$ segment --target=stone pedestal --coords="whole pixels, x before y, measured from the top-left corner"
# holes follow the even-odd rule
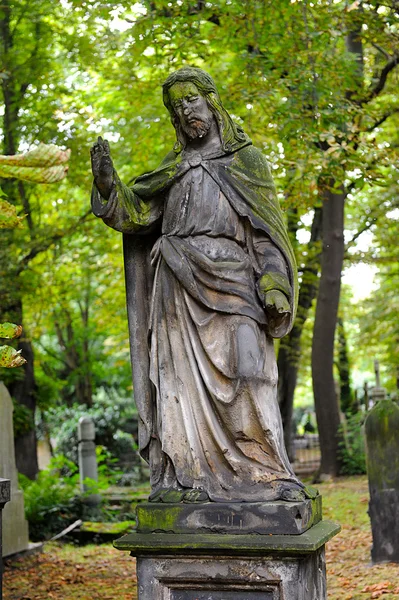
[[[114,542],[115,548],[128,551],[137,558],[138,596],[140,600],[326,600],[325,554],[324,544],[340,530],[339,526],[328,521],[321,521],[321,497],[315,500],[298,503],[277,502],[273,503],[259,503],[184,505],[178,504],[163,505],[149,504],[138,507],[138,532],[129,534]],[[279,529],[287,533],[276,533]]]
[[[173,503],[169,504],[155,503],[141,503],[136,507],[137,521],[137,530],[141,533],[202,533],[237,534],[294,535],[301,534],[320,521],[322,517],[322,500],[320,495],[313,499],[309,499],[302,502],[290,502],[278,501],[270,502],[232,503],[207,502],[200,504]]]
[[[22,491],[18,489],[18,477],[15,460],[14,440],[13,431],[13,406],[11,398],[4,384],[0,381],[0,477],[6,478],[11,480],[11,499],[4,508],[3,513],[3,557],[26,550],[29,546],[28,525],[24,515],[24,500]]]
[[[0,600],[2,600],[2,578],[3,572],[2,549],[2,512],[5,505],[10,499],[10,488],[11,490],[10,480],[6,479],[0,478]]]

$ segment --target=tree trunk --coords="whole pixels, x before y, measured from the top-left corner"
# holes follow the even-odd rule
[[[292,438],[293,432],[292,421],[294,396],[301,354],[301,339],[303,328],[308,316],[310,307],[317,293],[318,281],[318,274],[320,267],[320,246],[322,214],[322,208],[316,207],[311,230],[311,236],[308,246],[307,260],[303,270],[298,300],[298,310],[294,325],[289,335],[282,339],[279,349],[278,358],[278,368],[279,376],[278,393],[280,409],[283,423],[285,444],[290,460],[293,460]]]
[[[344,325],[342,318],[338,318],[338,360],[337,365],[340,381],[340,406],[343,413],[348,416],[354,412],[355,412],[355,404],[351,388],[350,377],[350,369],[348,353],[347,343]]]
[[[16,432],[14,441],[15,445],[16,463],[18,471],[30,478],[34,479],[38,473],[37,450],[37,444],[34,418],[36,405],[36,397],[35,393],[36,389],[34,377],[34,358],[32,345],[24,327],[23,332],[17,344],[17,348],[22,351],[22,355],[26,358],[27,362],[24,366],[17,369],[12,370],[7,379],[7,387],[14,401],[18,404],[27,408],[30,414],[29,421],[26,431],[20,435]],[[6,298],[8,305],[3,316],[8,320],[18,324],[22,323],[22,303],[18,291],[18,286],[14,285],[9,297]]]
[[[13,398],[20,404],[28,408],[32,412],[31,423],[31,428],[24,434],[15,437],[15,448],[16,464],[18,471],[31,479],[35,478],[39,470],[37,456],[37,444],[34,417],[36,405],[34,372],[33,363],[34,358],[32,346],[29,340],[23,337],[19,342],[18,347],[27,361],[23,368],[24,372],[24,377],[15,381],[10,387],[10,392]]]
[[[321,273],[316,310],[312,347],[312,375],[315,406],[320,441],[321,455],[320,476],[337,476],[340,468],[338,453],[338,430],[340,423],[339,407],[336,395],[333,373],[334,357],[334,343],[340,293],[341,279],[344,251],[344,206],[346,195],[343,191],[335,194],[331,189],[334,183],[330,180],[329,185],[322,190],[323,198],[323,211]]]
[[[31,429],[27,433],[15,438],[16,461],[19,472],[33,479],[38,472],[36,434],[34,424],[34,415],[36,406],[33,358],[33,351],[31,343],[24,330],[22,339],[18,340],[18,347],[28,362],[14,374],[8,386],[11,395],[16,402],[25,407],[31,412]],[[4,154],[13,155],[18,151],[19,131],[19,111],[27,85],[18,86],[16,81],[13,62],[13,39],[12,30],[10,25],[12,5],[8,0],[4,0],[0,20],[0,35],[1,43],[0,54],[4,72],[8,74],[1,81],[4,105],[3,126],[4,141],[3,142]],[[5,318],[17,324],[23,324],[23,314],[20,288],[21,284],[15,273],[16,270],[5,247],[6,252],[2,257],[0,267],[3,279],[3,284],[0,293],[4,300],[2,306]],[[23,183],[9,180],[3,186],[10,202],[16,204],[20,201],[27,214],[27,221],[31,236],[33,235],[33,224],[29,204]],[[14,232],[9,230],[4,237],[2,246],[12,239]]]

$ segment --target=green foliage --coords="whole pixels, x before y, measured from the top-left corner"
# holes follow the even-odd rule
[[[21,350],[18,351],[10,346],[2,345],[4,346],[0,346],[0,367],[7,368],[12,368],[21,366],[26,363],[26,359],[21,356]]]
[[[365,442],[364,425],[365,417],[364,413],[359,412],[348,417],[340,428],[339,434],[341,438],[339,446],[340,459],[342,464],[342,474],[347,475],[356,475],[366,473],[366,465]]]
[[[399,217],[399,211],[396,209],[387,213],[381,221],[380,227],[376,230],[373,245],[370,252],[379,266],[379,271],[375,279],[376,288],[370,297],[362,302],[357,311],[358,329],[356,341],[362,352],[363,359],[367,362],[370,371],[373,371],[373,360],[379,359],[382,369],[383,384],[391,393],[398,389],[399,324],[398,319],[399,303],[397,291],[399,284],[399,273],[396,243],[397,232]]]
[[[32,412],[25,406],[17,402],[13,401],[13,418],[14,436],[16,437],[24,435],[28,433],[33,429],[34,425],[33,417]]]
[[[93,418],[96,430],[96,444],[103,446],[113,458],[120,459],[134,450],[134,442],[132,436],[121,430],[126,420],[134,414],[131,400],[119,400],[107,398],[103,398],[91,409],[76,404],[69,408],[64,406],[51,408],[46,414],[46,423],[50,430],[55,441],[57,453],[63,454],[76,465],[78,461],[78,422],[81,417],[86,416]],[[107,458],[105,464],[111,463]]]
[[[85,497],[95,494],[101,494],[121,476],[120,471],[113,466],[114,460],[104,447],[96,446],[96,453],[98,468],[98,483],[88,478],[83,481],[86,490],[84,494],[80,494],[78,468],[75,463],[60,454],[52,458],[47,469],[40,471],[36,479],[32,481],[23,475],[19,474],[19,483],[24,492],[25,514],[29,524],[30,538],[34,541],[47,539],[56,534],[76,520],[82,518],[102,521],[117,521],[121,516],[117,514],[104,505],[94,508],[85,504]],[[123,517],[127,515],[126,510]]]
[[[54,405],[95,404],[101,393],[131,396],[131,387],[120,236],[89,214],[90,171],[89,149],[99,133],[109,139],[116,168],[125,182],[157,165],[174,143],[174,132],[162,103],[160,84],[173,69],[189,64],[205,68],[214,76],[227,109],[251,136],[270,161],[283,206],[297,209],[299,233],[308,234],[307,218],[314,205],[320,204],[320,181],[329,177],[349,188],[347,228],[353,240],[348,243],[347,266],[361,260],[386,260],[382,254],[366,256],[355,245],[361,231],[375,230],[375,224],[397,203],[395,189],[398,171],[398,97],[394,73],[390,73],[380,94],[372,95],[387,60],[396,53],[397,20],[395,8],[372,0],[358,10],[355,2],[349,11],[346,2],[246,2],[217,0],[204,3],[178,2],[56,3],[45,0],[6,2],[12,39],[1,45],[0,57],[11,98],[3,124],[3,152],[21,151],[44,142],[71,149],[69,177],[53,186],[7,181],[4,187],[17,215],[24,215],[25,228],[6,232],[1,246],[0,306],[11,320],[17,305],[19,324],[22,313],[35,347],[36,398],[42,410]],[[391,278],[389,295],[384,287],[377,302],[379,330],[374,327],[371,306],[364,309],[369,332],[359,336],[359,346],[381,352],[383,360],[389,360],[391,388],[394,383],[394,363],[398,337],[395,327],[395,278]],[[347,51],[345,40],[348,31],[358,31],[363,44],[363,81],[356,58]],[[300,276],[304,278],[309,249],[306,242],[296,246]],[[308,359],[298,358],[300,383],[309,378]],[[397,251],[393,225],[383,247]],[[312,333],[308,326],[302,340],[307,355]],[[6,26],[5,11],[1,12],[0,20]]]
[[[16,208],[2,197],[1,188],[0,190],[0,229],[13,229],[18,227],[22,227],[23,219],[17,215]]]
[[[10,346],[4,345],[0,347],[0,367],[12,368],[21,366],[27,362],[21,355],[21,351],[16,350]],[[0,324],[0,338],[12,339],[20,336],[22,332],[22,326],[7,322],[7,323]]]
[[[29,524],[30,538],[34,541],[46,539],[59,532],[69,524],[82,516],[82,506],[78,494],[78,488],[79,476],[76,465],[62,456],[58,456],[52,460],[48,469],[42,471],[38,474],[37,479],[33,481],[20,474],[19,483],[24,492],[25,514]]]
[[[22,332],[22,326],[13,324],[14,323],[3,323],[1,324],[0,325],[0,337],[3,338],[11,339],[16,338],[20,336]]]
[[[70,155],[70,151],[64,151],[54,145],[39,144],[38,147],[24,154],[10,155],[0,155],[0,177],[17,179],[37,183],[52,183],[60,181],[66,176],[68,168],[67,164]]]

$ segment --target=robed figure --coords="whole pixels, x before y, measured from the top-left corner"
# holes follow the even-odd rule
[[[129,188],[121,181],[113,167],[108,143],[100,138],[92,149],[93,186],[92,201],[93,212],[109,226],[123,233],[129,324],[135,398],[139,414],[139,451],[150,464],[152,494],[150,500],[168,502],[301,500],[304,496],[303,486],[296,478],[287,458],[277,398],[277,370],[273,339],[282,337],[290,330],[295,314],[297,298],[297,275],[295,261],[266,159],[224,109],[212,78],[200,69],[187,66],[170,75],[163,85],[164,102],[176,131],[177,143],[158,168],[141,176]]]

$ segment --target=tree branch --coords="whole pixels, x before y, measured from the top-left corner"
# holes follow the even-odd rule
[[[382,124],[390,117],[396,113],[399,112],[399,108],[396,108],[385,114],[379,119],[371,126],[364,131],[369,132],[371,132]]]
[[[348,242],[346,245],[345,249],[345,253],[353,246],[355,242],[363,233],[367,231],[378,221],[378,217],[375,217],[371,219],[368,219],[367,223],[356,232],[352,238]]]
[[[48,348],[41,343],[38,339],[34,342],[39,345],[44,352],[49,356],[57,360],[62,363],[65,367],[69,367],[66,361],[54,352],[53,352]],[[48,365],[44,364],[41,365],[47,375],[51,375],[54,376],[54,370],[51,366],[51,369],[50,367],[51,373],[45,371],[48,371]]]
[[[392,57],[391,56],[388,51],[387,51],[380,46],[376,43],[372,42],[371,45],[381,53],[384,55],[387,60],[388,60]]]
[[[399,63],[399,54],[395,54],[394,56],[390,58],[381,71],[378,81],[375,85],[361,102],[362,105],[369,102],[377,96],[384,88],[389,74]]]
[[[17,271],[17,274],[20,274],[25,269],[29,262],[42,252],[46,251],[50,247],[59,240],[69,235],[75,231],[86,219],[91,213],[91,209],[85,212],[72,227],[66,230],[58,232],[33,248],[24,256],[20,259],[19,264]]]
[[[363,226],[359,229],[347,243],[345,247],[345,252],[354,245],[355,241],[366,231],[370,230],[373,225],[376,224],[383,214],[384,215],[386,212],[386,208],[383,204],[378,206],[374,211],[374,216],[367,215],[367,220]],[[389,207],[389,211],[399,207],[399,201],[394,203]]]

